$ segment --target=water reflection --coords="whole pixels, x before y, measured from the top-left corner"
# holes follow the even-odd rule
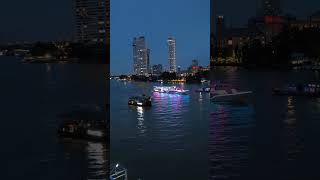
[[[284,133],[285,151],[287,154],[286,153],[286,158],[288,161],[292,161],[296,159],[299,152],[300,152],[299,143],[297,135],[296,120],[296,114],[294,102],[294,98],[291,96],[290,95],[287,99],[287,109],[286,116],[284,120],[284,124],[285,128]]]
[[[107,179],[108,174],[107,171],[108,168],[107,163],[108,165],[107,156],[107,151],[106,144],[94,142],[89,142],[88,141],[86,150],[87,148],[88,165],[88,169],[89,175],[88,179],[93,179],[91,178],[103,180],[101,179]]]
[[[52,68],[51,65],[52,64],[46,64],[46,72],[49,73],[50,73]]]
[[[248,146],[250,138],[249,137],[250,127],[251,129],[253,111],[250,106],[243,106],[221,105],[213,105],[214,107],[210,116],[209,143],[209,150],[210,172],[210,179],[227,179],[232,178],[239,177],[242,169],[248,167],[249,151]]]
[[[147,129],[145,125],[144,124],[144,108],[142,107],[137,107],[137,124],[138,136],[145,136],[146,134]]]
[[[80,163],[82,168],[83,169],[76,169],[81,176],[82,178],[90,180],[104,180],[108,179],[108,166],[109,162],[108,161],[107,148],[106,143],[96,142],[80,141],[66,141],[66,140],[62,142],[65,148],[65,159],[66,159],[71,162],[76,161]]]
[[[183,108],[186,106],[189,101],[189,95],[181,95],[173,94],[157,93],[153,93],[153,103],[155,107],[156,111],[157,111],[160,113],[172,113],[176,115],[181,114],[179,113],[183,112]]]
[[[201,103],[203,101],[203,97],[202,93],[199,93],[199,102]]]
[[[232,73],[225,68],[216,67],[212,72],[211,81],[216,80],[220,80],[239,87],[239,89],[247,89],[253,91],[252,96],[254,111],[253,118],[250,111],[241,115],[237,111],[238,107],[222,106],[215,106],[211,114],[210,131],[210,147],[211,179],[310,179],[319,179],[319,173],[316,165],[319,161],[319,151],[320,147],[318,142],[320,121],[319,120],[320,109],[319,102],[306,97],[283,97],[273,96],[271,90],[273,87],[282,86],[289,83],[314,82],[319,82],[319,73],[315,73],[311,71],[261,71],[240,69]],[[241,154],[237,149],[243,149]],[[246,116],[251,122],[245,119]]]
[[[152,92],[154,86],[160,85],[155,83],[146,83],[132,82],[125,86],[120,81],[111,81],[111,102],[116,102],[111,104],[111,142],[112,152],[111,154],[112,162],[116,163],[121,162],[128,170],[128,175],[130,179],[137,179],[142,176],[145,179],[175,179],[188,179],[191,177],[194,179],[204,179],[203,176],[207,177],[207,154],[203,157],[201,152],[207,152],[207,139],[202,137],[207,137],[207,131],[203,130],[208,127],[206,123],[208,120],[208,103],[209,97],[203,94],[201,104],[198,93],[194,93],[200,86],[183,84],[178,86],[189,90],[189,95],[184,95],[157,93]],[[152,107],[136,107],[128,106],[127,102],[129,97],[142,94],[151,95],[152,99]],[[150,168],[151,163],[155,168]],[[196,155],[200,151],[200,156]],[[193,168],[193,171],[187,171]]]

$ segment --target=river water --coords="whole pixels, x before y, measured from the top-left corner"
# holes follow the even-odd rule
[[[190,94],[186,96],[151,94],[152,86],[160,84],[137,82],[129,82],[111,81],[111,162],[120,164],[128,169],[129,179],[195,179],[237,180],[242,179],[287,179],[291,180],[300,179],[319,179],[318,166],[320,159],[320,144],[318,140],[320,136],[320,100],[316,98],[298,97],[281,97],[272,95],[272,88],[281,86],[287,83],[319,83],[319,73],[310,71],[293,71],[247,70],[239,68],[225,68],[221,67],[213,69],[211,76],[212,81],[222,81],[230,84],[241,90],[249,90],[253,92],[246,104],[225,104],[210,102],[208,94],[201,94],[192,92],[202,85],[183,85],[184,89],[190,89]],[[147,108],[128,107],[127,103],[129,96],[144,94],[153,95],[153,107]]]
[[[280,87],[284,84],[289,83],[319,83],[319,73],[310,71],[270,71],[264,70],[250,71],[238,68],[214,68],[211,77],[213,81],[222,80],[243,90],[249,90],[253,91],[249,105],[211,104],[210,117],[209,143],[210,179],[276,179],[287,179],[291,180],[300,179],[319,179],[320,177],[318,170],[320,144],[318,140],[320,136],[320,102],[318,98],[298,97],[281,97],[272,95],[271,90],[274,87]]]
[[[177,85],[189,90],[189,95],[168,95],[151,94],[154,83],[111,81],[110,97],[111,101],[111,163],[118,163],[127,168],[130,180],[139,179],[215,179],[290,179],[320,179],[318,168],[320,145],[318,138],[320,134],[320,100],[316,98],[296,97],[281,97],[272,95],[271,89],[286,83],[301,82],[319,82],[319,73],[310,71],[252,71],[236,68],[221,68],[212,70],[212,81],[221,80],[231,84],[241,90],[249,90],[254,91],[247,104],[218,104],[209,101],[209,95],[194,92],[200,85]],[[106,67],[101,65],[51,64],[21,64],[17,58],[0,57],[1,103],[1,159],[3,163],[1,179],[107,179],[109,152],[106,143],[82,142],[65,142],[57,138],[56,132],[60,114],[69,111],[73,106],[86,105],[103,107],[106,102]],[[153,95],[153,106],[149,108],[128,107],[127,103],[129,96],[146,94]]]
[[[197,85],[175,85],[190,90],[189,95],[151,94],[154,85],[161,85],[156,83],[134,82],[124,82],[111,80],[111,137],[111,162],[115,163],[119,163],[127,169],[129,179],[150,179],[154,180],[167,179],[207,179],[208,175],[208,156],[207,152],[209,112],[209,94],[200,94],[193,91],[200,87]],[[148,108],[140,107],[129,107],[127,103],[130,96],[142,94],[151,95],[153,99],[153,106]]]
[[[1,107],[1,159],[4,166],[2,169],[1,179],[43,179],[50,180],[63,179],[67,180],[74,179],[107,179],[108,167],[108,153],[106,143],[82,142],[69,142],[60,140],[57,136],[57,127],[60,120],[59,115],[70,111],[79,106],[95,106],[104,107],[106,99],[106,83],[105,79],[106,71],[106,67],[99,65],[57,64],[21,64],[19,59],[11,57],[0,57]]]

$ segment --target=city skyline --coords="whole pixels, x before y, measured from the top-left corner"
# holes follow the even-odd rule
[[[244,0],[240,1],[228,0],[213,0],[215,6],[214,11],[215,16],[222,15],[225,17],[227,27],[228,26],[232,26],[241,27],[247,25],[248,19],[252,17],[257,15],[258,11],[263,7],[262,4],[263,0]],[[320,7],[320,2],[316,0],[307,0],[303,1],[295,0],[282,0],[280,5],[282,9],[282,13],[287,14],[291,14],[296,16],[299,18],[304,18],[308,16],[316,11],[320,10],[319,5]],[[229,5],[232,4],[232,6]]]
[[[74,25],[75,21],[74,12],[74,0],[64,1],[66,0],[44,1],[41,0],[25,1],[10,0],[12,1],[5,1],[0,8],[0,19],[2,24],[6,24],[0,30],[1,37],[0,38],[0,43],[6,43],[20,41],[48,41],[57,40],[62,38],[66,39],[75,38],[73,35],[75,31]],[[244,0],[240,1],[228,0],[217,0],[216,4],[217,14],[223,14],[226,18],[226,23],[229,25],[240,26],[246,24],[248,18],[254,16],[261,4],[261,0]],[[294,0],[282,0],[283,11],[286,12],[297,15],[299,17],[305,17],[315,11],[319,10],[320,1],[315,0],[308,0],[304,1]],[[120,11],[119,6],[125,2],[118,1],[114,1],[113,9],[115,6],[115,11]],[[137,34],[131,37],[138,36],[143,34],[135,33]],[[134,3],[140,2],[136,0],[131,2]],[[230,4],[234,4],[231,7]],[[13,8],[16,11],[12,11]]]
[[[133,1],[123,0],[113,1],[111,5],[111,74],[125,74],[132,73],[132,37],[144,36],[147,40],[147,46],[150,50],[150,65],[161,64],[168,67],[168,56],[167,37],[174,36],[177,42],[176,48],[177,54],[176,58],[177,60],[176,65],[186,69],[191,63],[192,59],[198,59],[200,64],[204,66],[209,65],[209,51],[210,22],[209,24],[210,15],[209,0],[194,4],[194,0],[182,0],[172,1],[168,0],[153,2],[145,0],[137,0]],[[137,3],[142,5],[137,7]],[[176,13],[179,9],[179,14]]]

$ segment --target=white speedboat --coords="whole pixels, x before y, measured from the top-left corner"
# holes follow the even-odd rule
[[[201,79],[201,83],[208,83],[211,82],[205,79]]]
[[[226,84],[215,84],[211,87],[210,92],[210,100],[214,102],[242,102],[247,100],[248,96],[249,95],[253,92],[249,91],[239,91],[231,87],[230,85]]]
[[[153,92],[163,93],[172,94],[187,94],[188,90],[185,90],[181,88],[177,88],[176,86],[154,86]]]

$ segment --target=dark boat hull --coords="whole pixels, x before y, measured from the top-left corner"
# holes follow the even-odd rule
[[[147,102],[140,104],[139,104],[135,101],[130,101],[129,100],[128,105],[135,106],[151,107],[152,105],[152,103],[151,102]]]
[[[95,124],[88,125],[84,124],[79,124],[72,122],[66,122],[62,124],[61,124],[59,128],[58,129],[58,133],[59,137],[64,138],[79,140],[101,141],[106,141],[107,139],[107,127],[106,123],[102,122]]]
[[[143,106],[148,107],[152,106],[152,104],[151,97],[148,98],[144,97],[131,97],[128,102],[128,105],[135,106]]]

